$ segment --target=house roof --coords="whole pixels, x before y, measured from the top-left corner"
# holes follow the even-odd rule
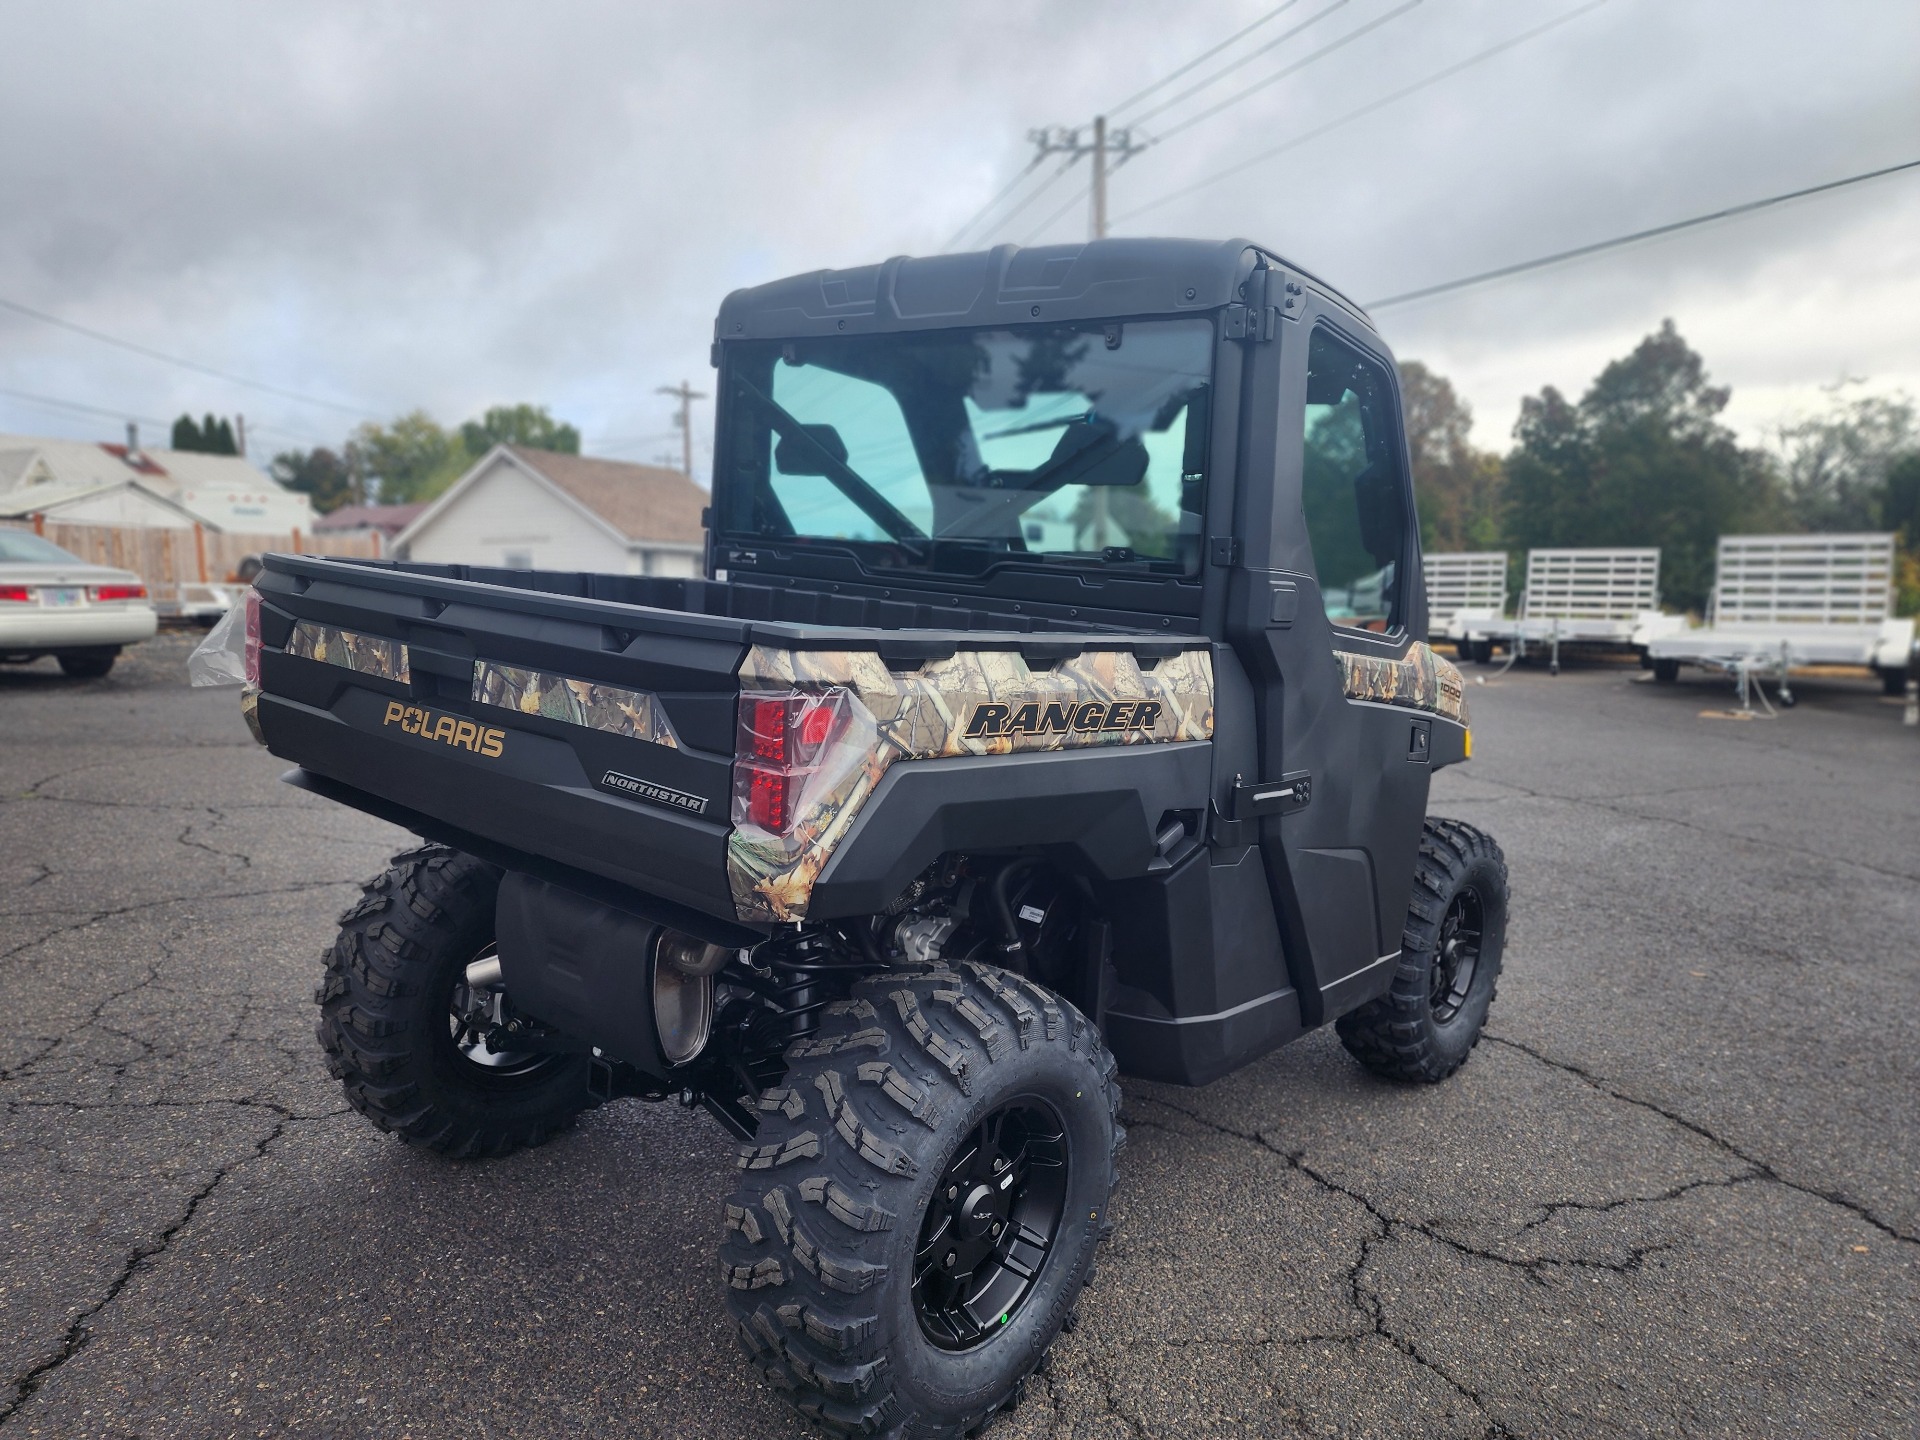
[[[558,503],[573,506],[613,536],[632,545],[656,544],[697,547],[704,543],[703,511],[709,495],[680,472],[655,466],[590,458],[503,444],[492,449],[391,539],[396,547],[405,547],[434,525],[449,508],[462,503],[477,481],[501,463],[513,466],[551,492]]]
[[[10,487],[30,478],[28,467],[63,488],[114,483],[137,477],[159,493],[171,493],[180,489],[221,488],[258,495],[282,493],[282,486],[243,457],[198,453],[143,446],[130,461],[124,445],[0,434],[0,482]]]
[[[402,504],[342,506],[316,519],[311,529],[318,533],[369,530],[378,530],[390,537],[401,531],[428,508],[430,502]]]
[[[631,541],[650,541],[700,544],[705,539],[701,513],[709,502],[708,494],[679,471],[651,465],[586,457],[507,445],[514,458],[546,478]]]
[[[201,518],[175,499],[139,479],[130,476],[102,483],[67,486],[40,484],[28,487],[19,493],[0,492],[0,518],[18,518],[37,513],[57,518],[74,506],[119,491],[130,492],[143,505],[157,509],[184,528],[194,525]],[[218,534],[223,528],[215,524],[209,526]]]

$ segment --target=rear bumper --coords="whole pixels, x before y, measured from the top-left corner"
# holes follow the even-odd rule
[[[46,608],[36,606],[0,607],[0,653],[52,653],[65,650],[134,644],[154,636],[158,623],[157,613],[151,606]]]
[[[579,890],[576,874],[590,875],[712,917],[735,930],[735,913],[727,878],[724,799],[711,819],[627,798],[595,782],[609,768],[692,792],[698,782],[682,776],[699,766],[680,751],[585,730],[563,735],[536,733],[534,716],[510,725],[490,752],[436,742],[384,723],[388,697],[354,685],[339,685],[333,709],[304,703],[275,691],[275,671],[309,663],[268,652],[266,689],[257,700],[257,721],[271,753],[392,809],[384,818],[513,868],[539,872],[531,861],[537,856],[565,870],[547,877]],[[601,746],[629,747],[623,756],[588,766]],[[338,795],[347,804],[382,814],[364,800]],[[675,926],[700,934],[694,923]]]

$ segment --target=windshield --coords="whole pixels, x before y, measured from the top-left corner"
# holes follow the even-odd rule
[[[879,563],[970,573],[1001,563],[1132,565],[1151,571],[1192,575],[1197,572],[1213,330],[1204,318],[1017,330],[958,330],[739,345],[732,350],[725,426],[732,448],[718,485],[721,528],[729,534],[835,544]]]
[[[0,562],[30,563],[79,564],[84,563],[77,557],[31,532],[0,526]]]

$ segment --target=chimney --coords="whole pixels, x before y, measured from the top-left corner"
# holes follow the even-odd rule
[[[238,456],[244,460],[247,454],[246,432],[245,419],[243,414],[236,414],[236,445]]]
[[[126,457],[129,462],[137,461],[139,451],[138,428],[137,422],[129,421],[126,424]]]

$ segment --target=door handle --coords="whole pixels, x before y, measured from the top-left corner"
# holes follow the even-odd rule
[[[1267,782],[1249,782],[1237,779],[1232,792],[1230,817],[1233,821],[1294,813],[1305,808],[1311,802],[1312,782],[1310,771],[1285,773],[1279,780]]]

